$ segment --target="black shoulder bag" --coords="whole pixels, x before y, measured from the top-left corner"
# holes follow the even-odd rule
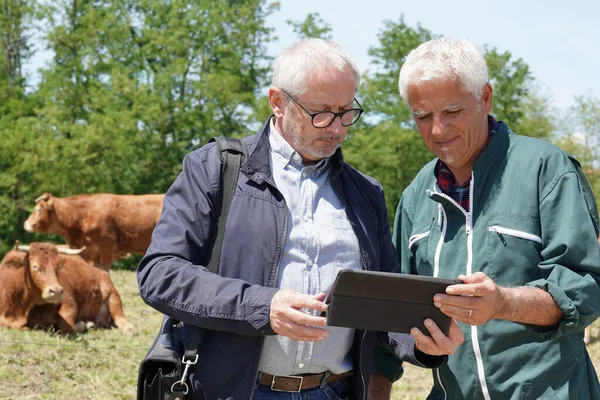
[[[198,351],[204,333],[203,329],[191,325],[187,328],[189,335],[189,345],[184,348],[182,344],[183,330],[183,323],[164,315],[160,330],[153,344],[140,364],[138,377],[137,392],[137,400],[183,400],[189,389],[186,382],[189,367],[198,363]],[[206,268],[213,273],[218,273],[221,250],[227,218],[237,183],[240,167],[247,155],[245,145],[238,139],[223,137],[216,137],[209,140],[215,142],[222,162],[221,185],[221,208],[217,223],[217,231]]]

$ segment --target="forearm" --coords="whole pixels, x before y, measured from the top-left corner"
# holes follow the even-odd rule
[[[368,400],[389,400],[391,396],[392,382],[390,381],[381,374],[375,372],[371,374],[370,382],[368,390]]]
[[[503,287],[499,288],[502,295],[502,305],[498,311],[496,318],[522,323],[543,326],[551,326],[558,325],[564,316],[562,312],[550,294],[544,290],[534,287],[517,287],[507,288]]]

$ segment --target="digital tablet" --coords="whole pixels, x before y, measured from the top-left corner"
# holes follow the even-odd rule
[[[418,327],[424,334],[429,335],[429,331],[424,327],[424,319],[431,318],[444,333],[448,334],[451,318],[442,313],[433,303],[433,298],[436,293],[445,293],[446,286],[462,283],[459,279],[446,279],[424,276],[393,273],[346,269],[339,272],[326,300],[329,305],[326,314],[328,326],[336,326],[379,331],[409,333],[411,328]]]

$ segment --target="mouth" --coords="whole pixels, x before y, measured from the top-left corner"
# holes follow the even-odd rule
[[[458,137],[457,137],[444,141],[436,141],[435,144],[436,146],[441,147],[448,147],[458,139]]]
[[[339,143],[339,142],[338,138],[333,137],[335,138],[327,137],[329,138],[319,138],[318,140],[327,144],[335,144]]]
[[[44,298],[45,301],[52,304],[57,304],[61,302],[62,300],[62,295],[51,295],[49,296]]]

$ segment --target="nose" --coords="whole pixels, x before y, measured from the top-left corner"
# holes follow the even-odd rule
[[[54,285],[56,286],[51,286],[47,288],[45,292],[43,297],[49,302],[52,303],[58,303],[62,301],[62,299],[64,291],[63,287],[59,285]]]
[[[23,226],[25,231],[30,232],[30,233],[33,232],[33,228],[31,224],[30,224],[28,220],[26,221],[25,221]]]
[[[342,131],[347,128],[343,126],[341,116],[335,116],[333,122],[325,129],[327,130],[335,133],[342,132]]]
[[[431,133],[435,136],[442,135],[444,132],[445,128],[445,124],[442,118],[437,116],[433,116],[433,120],[432,124]]]

